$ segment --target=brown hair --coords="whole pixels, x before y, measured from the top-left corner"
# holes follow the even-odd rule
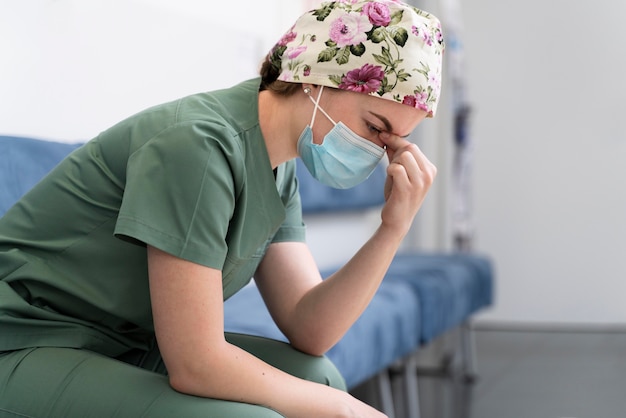
[[[260,90],[269,90],[281,96],[287,97],[296,93],[301,87],[300,83],[285,82],[277,79],[280,74],[280,69],[273,65],[270,59],[269,53],[268,55],[262,64],[260,69],[261,81]]]

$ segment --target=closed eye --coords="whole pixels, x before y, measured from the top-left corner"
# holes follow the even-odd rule
[[[372,134],[371,141],[377,145],[382,148],[386,148],[385,144],[379,139],[379,136],[384,130],[376,126],[369,123],[366,123],[368,129],[371,134]]]
[[[377,134],[380,134],[383,130],[375,126],[368,123],[367,126],[370,132]]]

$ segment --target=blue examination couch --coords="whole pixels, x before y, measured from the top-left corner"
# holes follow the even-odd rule
[[[470,253],[441,253],[401,252],[395,258],[381,286],[367,309],[342,339],[327,354],[344,376],[350,389],[384,375],[392,368],[396,371],[406,366],[408,358],[439,337],[468,324],[474,314],[492,304],[494,279],[491,262],[488,258]],[[0,216],[17,200],[63,158],[79,145],[43,141],[35,139],[0,136]],[[333,217],[340,213],[344,216],[370,210],[378,210],[383,203],[382,190],[386,173],[381,165],[366,182],[352,189],[340,190],[328,188],[315,181],[299,164],[298,173],[305,223],[310,216]],[[225,330],[286,340],[272,321],[253,282],[225,303]],[[383,407],[389,416],[393,416],[392,406],[388,400]],[[324,268],[323,275],[328,277],[339,265]],[[328,236],[328,245],[332,245],[334,237]],[[413,411],[412,416],[419,416],[419,411]],[[384,390],[391,391],[390,384]]]

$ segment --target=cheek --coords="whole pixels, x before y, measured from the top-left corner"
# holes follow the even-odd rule
[[[378,136],[380,134],[376,134],[374,138],[369,140],[378,146],[382,148],[386,148],[385,144],[380,140]]]
[[[323,143],[324,138],[329,132],[332,129],[333,125],[329,122],[326,123],[318,120],[314,125],[313,130],[312,128],[313,134],[313,143],[318,145]]]
[[[384,148],[384,142],[379,138],[380,132],[371,129],[367,127],[363,129],[358,130],[354,130],[353,129],[354,133],[367,140],[382,148]]]
[[[320,145],[323,143],[323,139],[324,139],[322,135],[316,135],[314,131],[313,136],[313,143],[319,145]]]

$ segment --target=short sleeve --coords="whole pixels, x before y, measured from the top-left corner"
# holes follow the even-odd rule
[[[125,189],[115,231],[116,236],[134,239],[186,260],[218,269],[222,269],[228,248],[225,239],[234,208],[234,173],[237,150],[224,148],[234,141],[219,141],[219,135],[209,134],[210,129],[196,122],[184,122],[169,127],[152,138],[129,156]]]

